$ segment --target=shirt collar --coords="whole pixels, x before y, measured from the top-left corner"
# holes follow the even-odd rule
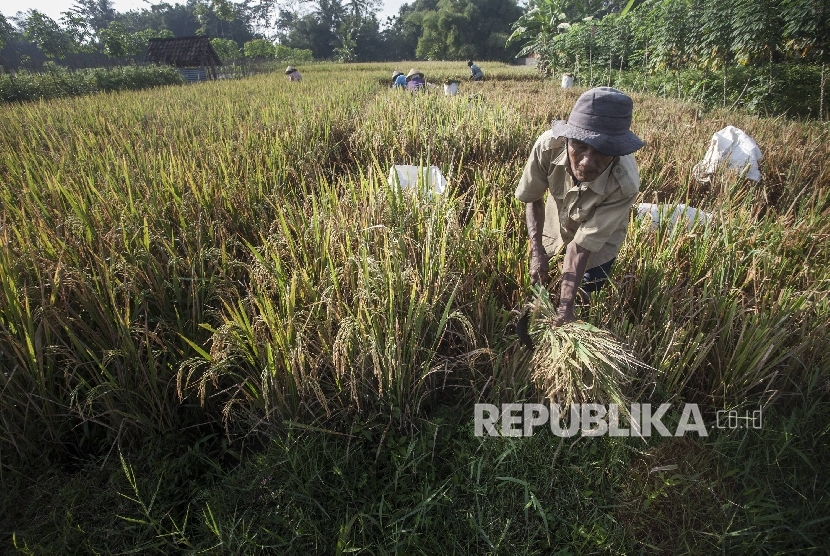
[[[592,182],[582,182],[586,187],[592,190],[599,195],[606,195],[607,183],[610,178],[612,170],[619,161],[619,157],[615,157],[612,161],[600,176]],[[563,148],[558,157],[554,159],[553,163],[564,168],[566,164],[566,148]],[[566,170],[566,174],[570,179],[572,186],[575,185],[573,178]]]

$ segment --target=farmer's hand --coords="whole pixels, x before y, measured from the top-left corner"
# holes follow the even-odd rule
[[[535,254],[531,256],[530,271],[531,279],[533,284],[538,284],[542,286],[546,286],[549,280],[549,263],[547,255],[543,253],[541,254]]]
[[[563,308],[561,306],[557,312],[557,317],[554,322],[554,326],[557,327],[562,326],[562,325],[576,320],[573,311],[573,307],[569,308]]]

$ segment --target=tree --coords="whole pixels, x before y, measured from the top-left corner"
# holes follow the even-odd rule
[[[781,47],[784,27],[781,15],[779,0],[737,0],[734,6],[733,24],[734,32],[733,48],[739,61],[743,64],[755,64],[764,60],[768,62],[768,80],[767,94],[771,94],[773,86],[773,62]]]
[[[275,54],[275,48],[273,43],[264,39],[255,39],[245,43],[243,46],[243,51],[246,58],[272,58]]]
[[[511,0],[439,0],[435,10],[425,11],[421,17],[422,33],[416,49],[417,58],[460,60],[468,58],[492,60],[505,60],[513,57],[518,50],[516,47],[510,48],[506,46],[511,30],[511,23],[521,16],[521,9]]]
[[[624,15],[630,22],[630,26],[633,36],[633,50],[631,55],[632,63],[639,63],[643,77],[645,87],[645,82],[650,66],[650,58],[654,46],[653,33],[652,31],[656,26],[658,10],[654,8],[652,4],[647,2],[641,5],[632,11],[624,10]]]
[[[239,59],[242,54],[238,45],[234,41],[220,38],[212,38],[210,41],[211,45],[223,64],[229,62]]]
[[[134,57],[142,53],[146,48],[148,43],[151,38],[169,38],[173,36],[171,32],[167,30],[158,31],[150,29],[146,29],[138,32],[130,32],[120,22],[112,21],[106,29],[101,30],[100,33],[105,52],[110,58],[119,59],[127,57]]]
[[[15,33],[13,26],[10,24],[2,13],[0,13],[0,49],[2,49],[4,45],[14,37]]]
[[[200,23],[200,27],[195,33],[199,35],[208,35],[218,37],[225,37],[227,28],[231,22],[238,18],[236,7],[232,3],[227,0],[211,0],[210,2],[200,1],[195,3],[193,9],[193,13],[197,18]]]
[[[508,39],[508,44],[515,43],[524,45],[518,55],[522,56],[530,54],[546,52],[552,44],[554,38],[562,29],[561,25],[567,22],[567,17],[564,11],[564,0],[536,0],[529,5],[528,9],[513,25],[513,32]]]
[[[94,52],[96,48],[95,39],[96,39],[95,32],[84,18],[75,12],[68,11],[62,13],[61,23],[65,32],[69,37],[74,46],[73,49],[80,52]]]
[[[81,17],[96,33],[108,27],[111,22],[115,21],[116,15],[112,0],[76,0],[74,5],[70,11]]]
[[[734,60],[732,44],[733,40],[732,6],[720,0],[704,0],[703,11],[703,19],[704,23],[702,27],[701,40],[697,46],[699,53],[698,59],[700,66],[715,69],[722,69],[723,73],[722,100],[722,105],[726,107],[727,85],[727,74],[729,65]]]
[[[794,48],[802,58],[813,59],[821,64],[820,100],[819,105],[819,117],[823,122],[825,110],[826,67],[830,57],[830,2],[826,0],[783,0],[782,9],[786,35],[793,43]]]
[[[684,0],[668,0],[662,4],[655,31],[655,47],[652,62],[657,68],[667,70],[679,70],[689,62],[691,50],[691,46],[687,41],[688,3]]]
[[[340,0],[318,0],[315,9],[311,12],[301,16],[295,12],[287,11],[281,12],[279,26],[288,30],[281,38],[280,42],[294,48],[311,50],[315,59],[331,59],[335,54],[335,49],[341,47],[344,33],[341,29],[346,20],[347,12]]]
[[[523,46],[517,55],[521,56],[536,53],[541,59],[544,71],[549,66],[554,69],[564,63],[570,65],[575,64],[578,57],[576,49],[591,49],[591,38],[581,33],[592,32],[591,28],[574,28],[574,25],[584,21],[591,21],[594,17],[606,12],[615,4],[594,0],[577,1],[571,0],[531,0],[527,10],[512,26],[513,32],[508,39],[507,44],[519,44]],[[573,36],[564,37],[573,30]]]
[[[397,15],[387,19],[381,32],[384,49],[390,59],[397,60],[405,60],[414,59],[418,41],[422,33],[422,20],[424,11],[415,11],[415,4],[404,4],[400,7]],[[437,5],[437,0],[433,3]]]
[[[25,28],[24,37],[28,40],[36,44],[41,51],[50,59],[62,58],[73,50],[73,44],[70,36],[66,34],[56,22],[38,10],[29,9],[25,22]]]

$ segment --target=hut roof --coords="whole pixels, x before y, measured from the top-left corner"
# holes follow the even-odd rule
[[[221,61],[211,45],[208,36],[191,36],[193,37],[169,38],[155,38],[149,40],[147,52],[145,62],[165,63],[178,67],[191,67],[209,65],[211,62],[216,65],[221,65]]]

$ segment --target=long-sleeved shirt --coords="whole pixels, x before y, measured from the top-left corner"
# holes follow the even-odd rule
[[[407,80],[407,89],[410,91],[422,90],[425,86],[425,79],[419,76],[420,75],[416,75]]]
[[[475,63],[470,66],[471,76],[472,79],[478,81],[484,79],[484,75],[482,70]]]

